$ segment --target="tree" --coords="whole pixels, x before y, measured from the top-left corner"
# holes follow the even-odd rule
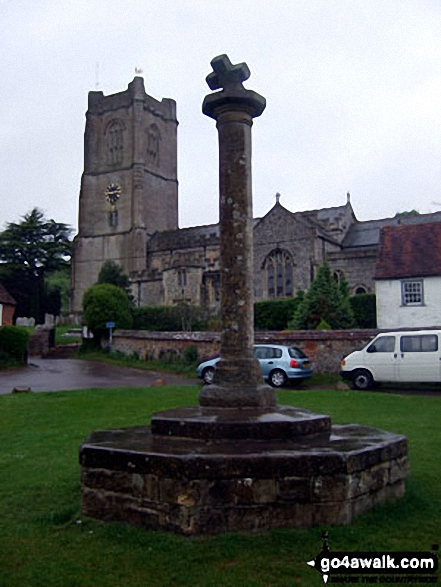
[[[129,277],[124,273],[122,268],[115,262],[111,260],[108,260],[103,263],[98,276],[98,284],[111,284],[122,288],[126,293],[130,301],[133,302],[133,297],[131,293],[131,286]]]
[[[115,322],[115,328],[123,328],[130,329],[133,324],[133,320],[130,302],[127,295],[122,288],[109,284],[97,284],[88,288],[84,294],[83,299],[83,319],[92,332],[98,345],[108,332],[106,325],[109,322]]]
[[[19,223],[8,223],[5,230],[0,233],[0,279],[17,302],[18,315],[31,316],[42,322],[46,308],[46,301],[47,293],[45,285],[45,280],[48,275],[63,268],[68,267],[71,253],[71,243],[70,239],[71,229],[68,225],[56,222],[52,219],[45,219],[43,212],[35,207],[31,212],[25,215]]]
[[[317,274],[310,287],[304,296],[288,326],[294,329],[316,329],[319,324],[327,323],[333,329],[339,329],[350,328],[354,326],[354,318],[352,309],[349,300],[349,289],[346,282],[340,286],[334,279],[332,275],[328,264],[324,263],[319,268]]]

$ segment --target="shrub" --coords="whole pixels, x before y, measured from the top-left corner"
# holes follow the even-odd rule
[[[182,304],[175,306],[145,306],[133,309],[134,328],[138,330],[159,331],[181,331],[204,330],[206,329],[209,317],[203,308]]]
[[[87,289],[83,297],[83,318],[88,326],[94,334],[94,338],[99,341],[107,335],[108,331],[106,324],[108,322],[115,322],[115,328],[125,328],[130,329],[133,325],[133,320],[130,303],[127,295],[122,288],[109,284],[101,284],[99,285],[94,285]]]
[[[265,330],[285,330],[289,321],[295,312],[303,296],[303,292],[300,290],[295,298],[279,300],[273,300],[256,302],[254,305],[254,325],[256,329]]]
[[[27,348],[29,337],[29,332],[24,328],[12,326],[5,326],[0,328],[0,350],[4,358],[8,357],[20,362],[25,362],[27,355]]]
[[[351,297],[349,300],[354,314],[356,325],[359,328],[377,328],[376,313],[376,298],[375,294],[360,294]]]
[[[189,345],[184,349],[183,356],[183,362],[186,364],[190,364],[197,363],[198,361],[198,351],[196,346],[194,345]]]
[[[349,302],[348,293],[348,288],[345,282],[341,288],[334,279],[327,263],[323,263],[318,269],[317,273],[302,301],[299,305],[290,322],[289,327],[295,329],[316,329],[318,324],[324,319],[332,329],[339,329],[352,328],[354,325],[354,316]]]

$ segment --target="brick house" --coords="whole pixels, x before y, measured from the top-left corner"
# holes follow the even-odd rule
[[[0,286],[0,326],[9,325],[13,325],[13,320],[16,304],[16,302],[6,289],[1,283]]]

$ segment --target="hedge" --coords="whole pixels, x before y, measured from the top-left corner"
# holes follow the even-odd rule
[[[376,298],[375,294],[359,294],[351,297],[349,300],[352,307],[357,327],[360,328],[377,328],[376,313]]]
[[[21,362],[26,362],[28,341],[29,339],[29,332],[24,328],[12,326],[5,326],[0,328],[0,346],[1,356],[5,359],[9,358]]]
[[[261,301],[254,304],[254,328],[261,330],[283,330],[287,328],[287,324],[294,314],[300,302],[300,296],[288,299],[280,300]]]

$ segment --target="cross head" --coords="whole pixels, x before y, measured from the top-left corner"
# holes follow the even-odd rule
[[[215,90],[223,88],[225,90],[243,89],[242,83],[250,77],[250,71],[246,63],[242,63],[233,65],[227,55],[223,54],[214,58],[211,63],[213,70],[206,78],[207,83],[211,90]]]

